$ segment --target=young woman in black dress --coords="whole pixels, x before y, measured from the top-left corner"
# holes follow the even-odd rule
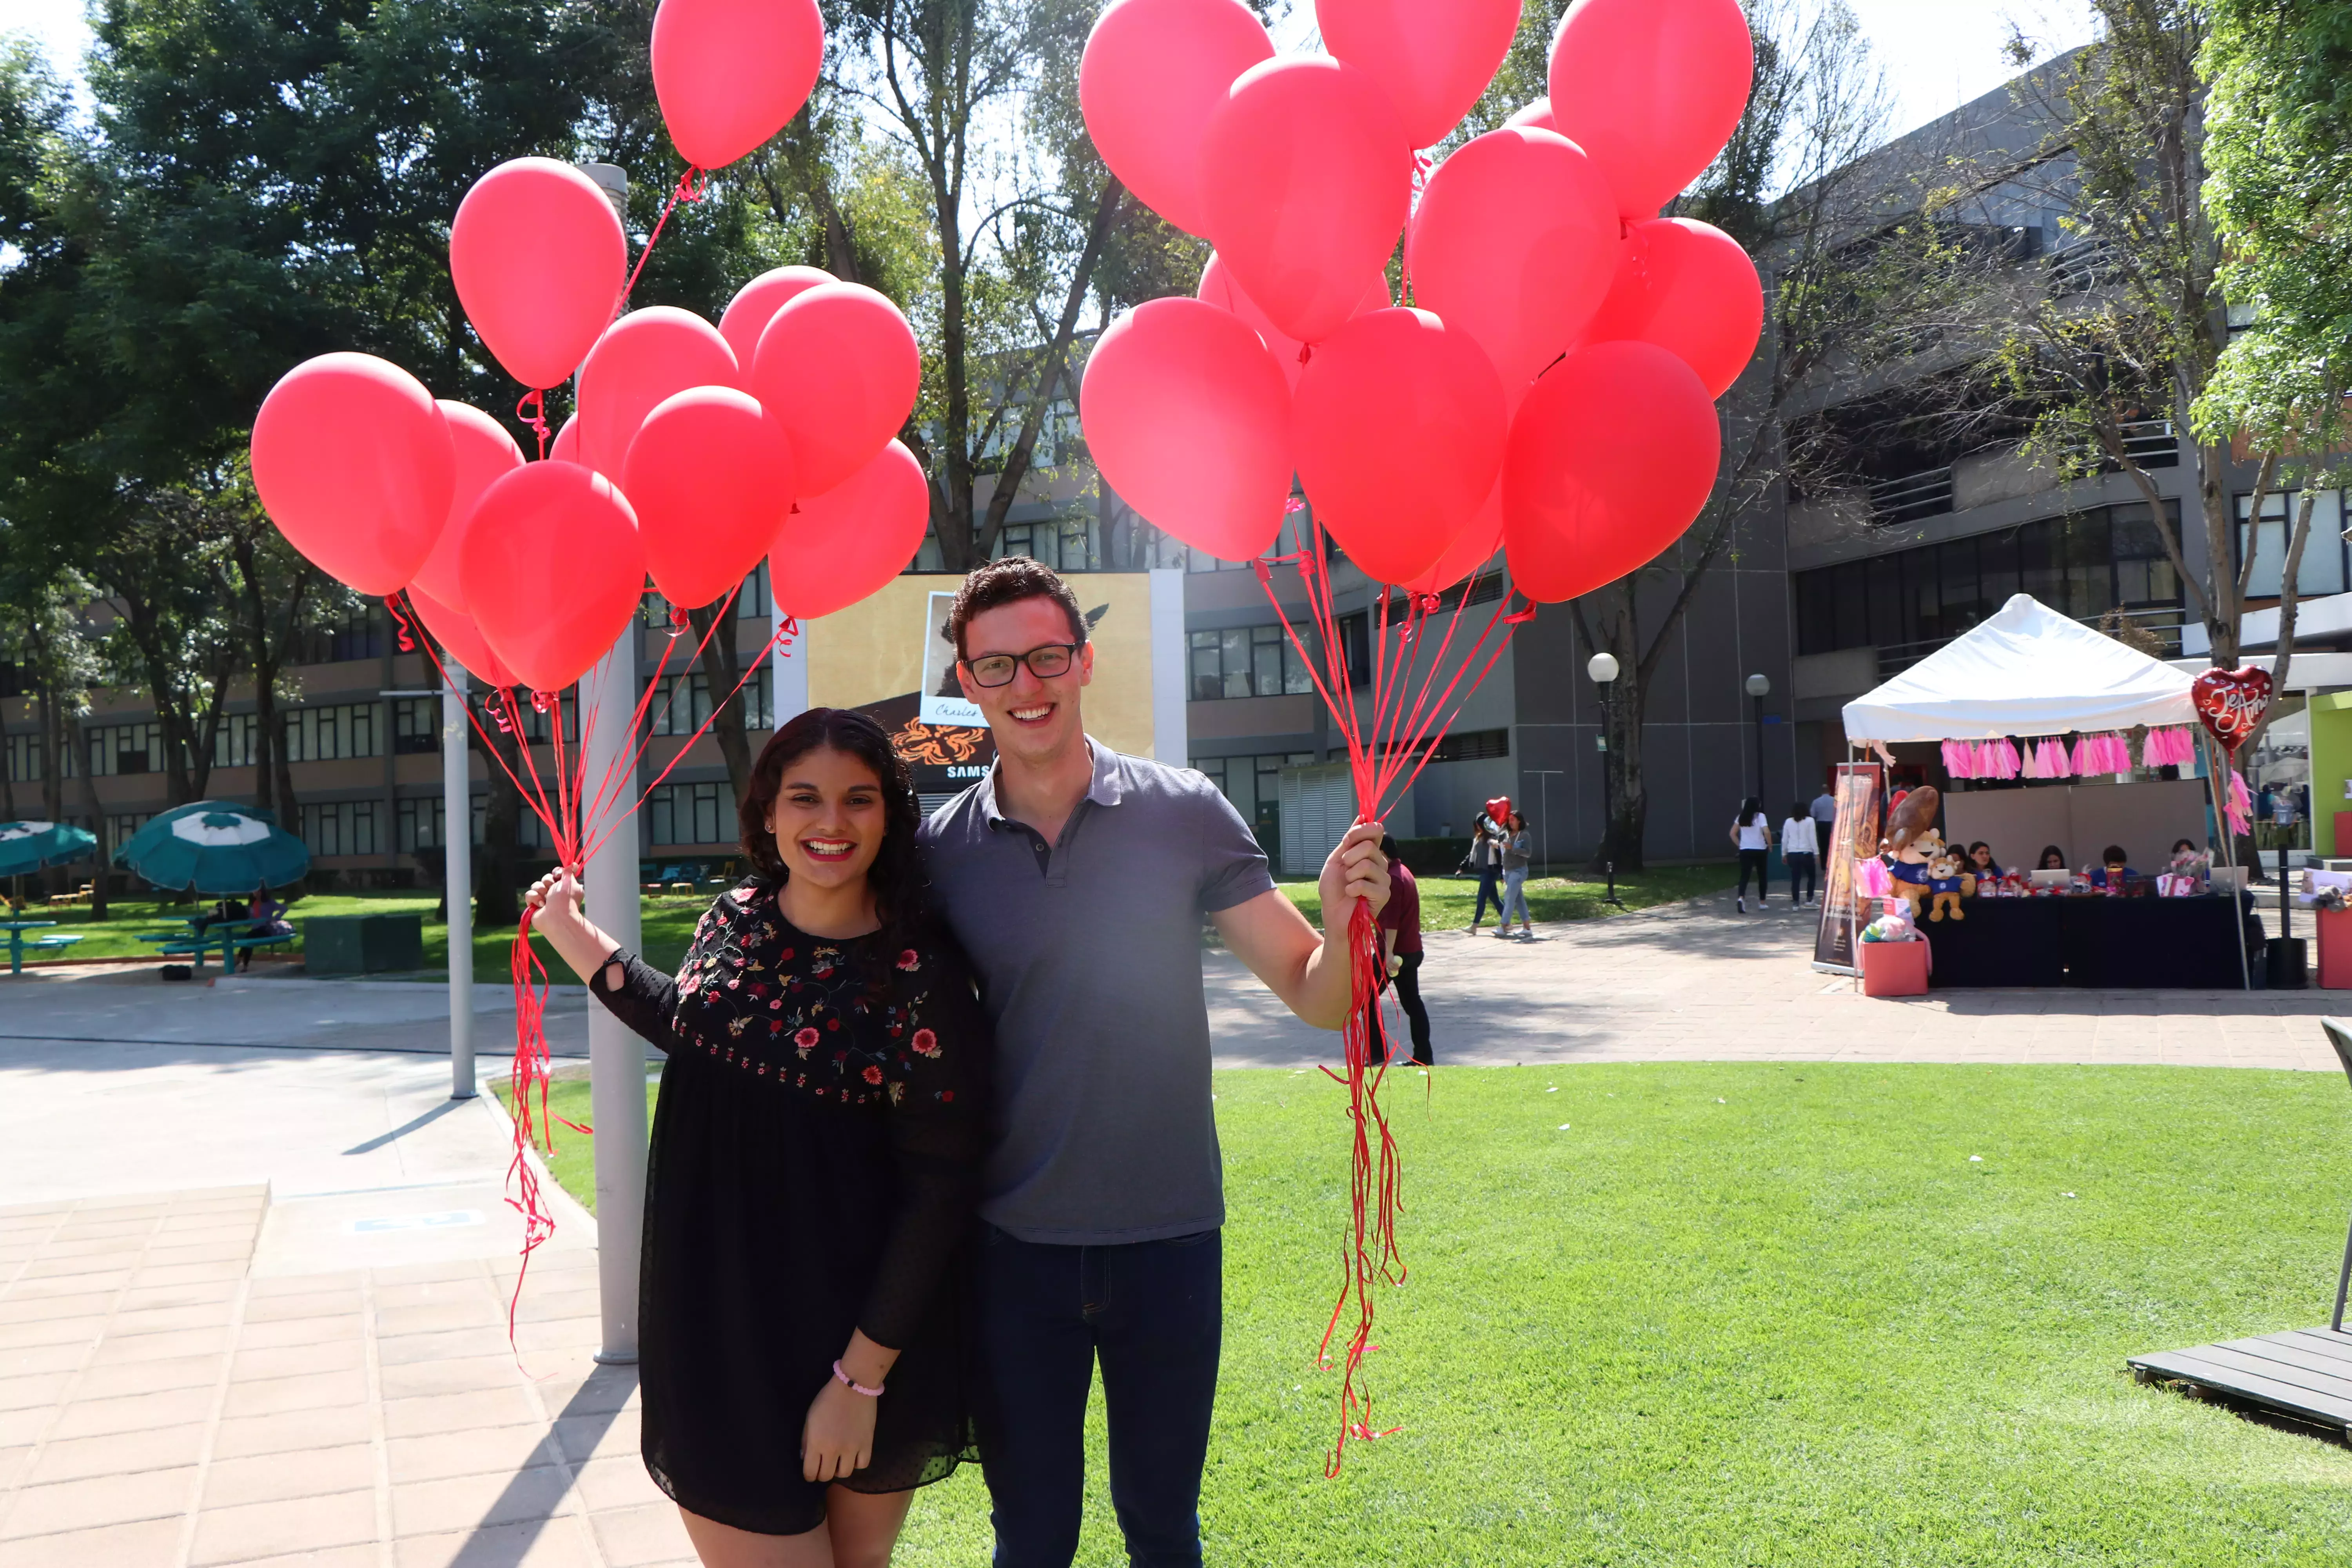
[[[811,710],[786,724],[757,759],[740,812],[742,844],[756,871],[705,913],[676,979],[660,974],[586,922],[574,877],[560,870],[531,889],[535,926],[612,1012],[668,1053],[649,1143],[640,1313],[643,1455],[651,1476],[678,1505],[708,1568],[877,1568],[887,1563],[915,1488],[943,1478],[972,1455],[957,1253],[969,1231],[984,1137],[991,1043],[963,956],[945,930],[923,917],[916,860],[917,806],[906,767],[872,719],[845,710]]]

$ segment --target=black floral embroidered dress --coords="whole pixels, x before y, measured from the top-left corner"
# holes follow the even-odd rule
[[[900,1352],[879,1405],[873,1461],[845,1484],[867,1493],[903,1490],[943,1478],[971,1453],[961,1269],[953,1263],[967,1238],[984,1140],[990,1039],[961,953],[942,931],[890,953],[879,935],[844,941],[810,938],[782,920],[773,883],[755,878],[723,894],[705,915],[675,981],[625,953],[625,984],[613,992],[600,965],[590,988],[619,1018],[669,1053],[650,1136],[639,1327],[645,1462],[657,1484],[688,1510],[749,1531],[793,1535],[823,1522],[824,1486],[802,1480],[800,1436],[806,1412],[856,1328]]]

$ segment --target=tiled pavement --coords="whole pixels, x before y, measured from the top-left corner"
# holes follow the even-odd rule
[[[336,1568],[569,1568],[693,1562],[674,1509],[651,1485],[637,1457],[637,1403],[633,1372],[591,1363],[598,1335],[593,1250],[542,1254],[530,1271],[510,1350],[505,1322],[512,1259],[431,1262],[331,1274],[272,1275],[253,1270],[268,1189],[243,1186],[0,1209],[0,1568],[158,1568],[239,1563]]]

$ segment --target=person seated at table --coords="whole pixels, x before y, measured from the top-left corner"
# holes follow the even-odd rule
[[[2000,879],[2004,875],[2003,868],[1996,862],[1988,842],[1979,840],[1969,845],[1968,855],[1969,869],[1979,880]]]
[[[2140,874],[2127,866],[2127,855],[2120,846],[2110,845],[2103,850],[2100,866],[2089,868],[2091,886],[2099,889],[2116,888],[2119,889],[2127,883],[2138,880]]]
[[[230,921],[241,921],[251,918],[247,904],[242,900],[224,897],[205,913],[192,918],[191,922],[196,934],[201,937],[211,925]]]
[[[2175,875],[2203,875],[2210,868],[2210,859],[2193,840],[2184,837],[2175,841],[2167,870]]]
[[[2054,845],[2048,845],[2041,853],[2038,868],[2042,871],[2068,869],[2066,858],[2062,848]]]
[[[293,934],[293,929],[285,918],[289,906],[278,900],[266,887],[258,889],[250,901],[248,919],[260,923],[242,934],[247,937],[264,937]],[[248,947],[240,952],[238,968],[250,970],[254,949]]]

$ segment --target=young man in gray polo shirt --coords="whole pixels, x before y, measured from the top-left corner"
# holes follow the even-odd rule
[[[1055,574],[1032,561],[1012,557],[986,564],[966,578],[943,632],[956,645],[961,686],[988,719],[999,753],[992,773],[937,811],[923,828],[935,904],[971,956],[997,1035],[997,1129],[983,1178],[979,1317],[989,1398],[983,1442],[999,1568],[1066,1568],[1077,1548],[1085,1478],[1083,1422],[1096,1360],[1101,1364],[1108,1424],[1111,1495],[1133,1565],[1201,1564],[1198,1506],[1221,1343],[1222,1170],[1213,1119],[1199,931],[1205,915],[1235,954],[1303,1020],[1337,1030],[1352,1005],[1345,940],[1328,943],[1274,887],[1263,852],[1222,793],[1192,771],[1115,752],[1085,735],[1079,701],[1095,660],[1075,595]],[[1343,933],[1358,898],[1380,909],[1389,888],[1378,823],[1353,828],[1322,869],[1326,929]]]

